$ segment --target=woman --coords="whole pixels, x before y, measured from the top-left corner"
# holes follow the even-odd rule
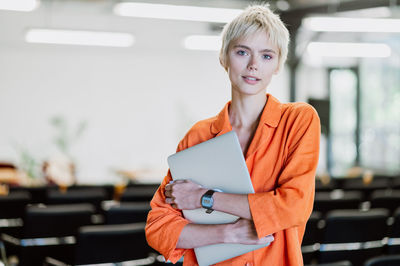
[[[149,244],[174,263],[184,255],[184,265],[198,265],[192,248],[219,243],[261,244],[270,242],[268,246],[222,262],[216,265],[302,265],[301,243],[307,221],[312,211],[314,192],[314,176],[318,160],[320,127],[318,115],[310,105],[303,103],[291,103],[283,104],[265,91],[271,79],[283,66],[287,56],[289,34],[281,20],[266,6],[258,6],[249,7],[230,23],[226,25],[222,34],[223,41],[220,53],[220,62],[227,72],[231,83],[232,98],[217,116],[199,122],[194,125],[179,144],[177,152],[233,130],[237,133],[255,192],[254,194],[243,195],[215,192],[187,180],[173,182],[169,171],[152,200],[146,228],[146,235]],[[214,202],[210,209],[226,212],[241,217],[235,223],[219,225],[203,225],[191,223],[182,217],[181,209],[195,209],[201,207],[201,197],[211,195]]]

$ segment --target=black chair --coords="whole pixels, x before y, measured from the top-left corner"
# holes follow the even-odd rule
[[[382,256],[370,259],[363,265],[367,266],[399,266],[400,264],[400,255],[385,255],[387,256]]]
[[[46,198],[47,190],[50,188],[56,187],[54,186],[39,186],[37,187],[11,187],[10,190],[12,192],[19,192],[23,191],[24,192],[28,192],[31,196],[30,203],[35,204],[41,203],[45,203],[46,202]]]
[[[391,254],[400,254],[400,206],[394,213],[393,218],[394,216],[394,222],[390,230],[388,242],[388,253]]]
[[[389,209],[393,214],[396,209],[396,208],[400,206],[400,190],[393,190],[389,189],[391,190],[377,190],[372,192],[370,201],[371,203],[371,208],[384,208]]]
[[[140,264],[138,263],[132,265],[142,265],[151,264],[155,262],[156,255],[151,254],[151,249],[147,244],[144,231],[145,223],[133,223],[135,224],[112,225],[101,225],[85,226],[80,228],[79,231],[73,257],[68,260],[60,260],[56,257],[46,258],[46,262],[51,265],[65,265],[65,263],[72,265],[110,263],[120,263],[125,261],[140,260]]]
[[[329,192],[335,189],[336,189],[336,184],[334,180],[332,179],[329,180],[329,183],[326,184],[321,181],[320,179],[316,179],[315,186],[315,191],[318,192]]]
[[[387,189],[391,187],[391,182],[389,179],[383,178],[375,178],[369,183],[365,183],[363,179],[364,178],[349,178],[351,179],[347,179],[343,180],[342,184],[342,188],[345,190],[355,190],[362,191],[363,193],[363,200],[368,200],[372,191],[380,189]]]
[[[316,192],[314,202],[314,210],[321,212],[324,216],[328,212],[332,210],[339,209],[358,209],[362,201],[362,196],[363,198],[362,192],[358,191],[351,191],[335,190],[331,192]]]
[[[105,218],[106,224],[124,224],[129,223],[146,222],[147,218],[147,215],[151,208],[149,202],[123,202],[116,205],[111,206],[109,209],[105,210]]]
[[[11,191],[8,195],[4,196],[0,196],[0,233],[15,233],[19,231],[23,223],[23,218],[25,211],[26,205],[31,202],[31,194],[26,191]]]
[[[321,231],[320,224],[322,221],[322,214],[319,212],[314,211],[311,215],[307,223],[302,243],[302,248],[301,246],[303,256],[303,260],[305,264],[310,263],[316,258],[316,253],[319,248],[319,244],[321,240]]]
[[[4,195],[0,195],[0,218],[2,219],[15,218],[22,218],[25,212],[25,208],[28,203],[31,203],[31,195],[29,192],[25,191],[11,191],[8,195],[2,196]]]
[[[314,264],[304,265],[307,266],[353,266],[351,262],[346,260],[347,261],[339,261],[330,263]]]
[[[395,189],[400,189],[400,176],[399,176],[395,178],[394,177],[392,184],[392,188]]]
[[[83,188],[81,189],[72,189],[65,192],[61,191],[58,189],[52,189],[48,190],[47,197],[47,204],[66,204],[85,203],[89,203],[95,206],[97,213],[101,213],[101,202],[107,199],[107,192],[102,188]]]
[[[130,186],[132,187],[127,187],[126,189],[121,196],[120,201],[123,202],[129,201],[132,202],[150,202],[154,195],[158,187],[154,186]]]
[[[72,247],[75,242],[75,237],[80,226],[91,224],[91,217],[94,213],[94,207],[89,204],[72,204],[70,205],[36,206],[27,206],[23,228],[18,234],[14,235],[2,234],[1,238],[5,244],[8,255],[14,254],[18,256],[19,260],[19,265],[30,265],[34,266],[43,264],[44,258],[49,255],[72,256]]]
[[[69,191],[74,190],[84,190],[99,189],[105,192],[105,200],[112,200],[114,195],[114,185],[109,184],[91,185],[83,185],[79,184],[81,185],[75,185],[68,187],[68,189]]]
[[[381,255],[383,251],[384,243],[382,240],[387,236],[387,220],[390,212],[386,209],[370,209],[369,211],[351,210],[335,210],[328,213],[326,219],[326,225],[323,238],[319,252],[319,263],[326,263],[341,260],[347,260],[351,261],[353,265],[361,265],[369,258]]]

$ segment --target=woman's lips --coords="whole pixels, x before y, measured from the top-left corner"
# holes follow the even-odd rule
[[[257,82],[261,80],[257,78],[252,76],[242,76],[242,77],[246,83],[253,85],[259,83]]]

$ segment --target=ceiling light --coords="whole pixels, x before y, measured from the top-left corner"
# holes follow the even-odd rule
[[[208,7],[186,6],[159,4],[138,3],[127,2],[119,3],[114,6],[114,13],[121,16],[148,18],[180,20],[196,21],[215,22],[226,23],[230,21],[243,11],[239,9],[212,8]]]
[[[83,31],[67,30],[41,29],[30,29],[26,34],[25,38],[27,42],[32,43],[62,44],[73,45],[98,46],[123,47],[127,47],[132,46],[134,42],[134,38],[131,34],[125,33]]]
[[[311,17],[303,19],[303,25],[307,28],[313,31],[338,32],[400,32],[400,19],[394,19],[360,18],[354,18],[332,17]]]
[[[339,57],[389,57],[391,54],[391,49],[388,45],[384,44],[376,43],[346,43],[324,42],[311,42],[306,49],[308,53],[314,56]]]
[[[369,8],[354,10],[337,12],[335,15],[343,17],[348,17],[367,18],[380,18],[391,17],[392,15],[391,9],[387,6],[382,6],[380,7]]]
[[[1,0],[0,3],[0,10],[22,11],[23,11],[27,12],[32,11],[38,7],[39,5],[39,1],[37,0]]]
[[[214,51],[218,51],[221,47],[221,37],[219,36],[196,35],[191,35],[191,36],[186,37],[183,42],[183,46],[187,49],[192,50],[199,50]]]
[[[277,8],[280,10],[285,11],[289,10],[290,6],[290,4],[285,0],[278,0],[277,2],[276,0],[276,4],[275,2]]]

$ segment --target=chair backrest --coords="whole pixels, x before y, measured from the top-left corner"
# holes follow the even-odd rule
[[[385,255],[387,256],[382,256],[369,259],[364,265],[367,266],[399,266],[400,264],[400,255]]]
[[[388,245],[388,250],[389,254],[400,254],[400,205],[395,211],[393,215],[394,221],[389,234]]]
[[[0,196],[0,218],[4,219],[11,218],[22,218],[25,212],[25,208],[28,203],[30,203],[31,199],[31,195],[29,192],[25,191],[13,191],[8,194],[9,195],[4,196]]]
[[[315,182],[315,191],[318,192],[329,192],[335,189],[336,189],[336,184],[334,179],[330,179],[329,183],[328,184],[324,184],[320,179],[316,179]]]
[[[335,210],[328,213],[326,219],[326,227],[323,239],[323,243],[342,243],[361,242],[381,240],[386,236],[387,230],[387,220],[389,216],[389,211],[385,209],[370,209],[369,211],[351,210]]]
[[[95,213],[94,208],[91,204],[70,204],[68,205],[51,205],[43,207],[44,206],[28,206],[26,212],[24,223],[24,238],[50,237],[73,236],[77,234],[79,227],[91,224],[91,216]]]
[[[392,213],[394,212],[396,208],[400,207],[400,189],[396,190],[377,190],[372,192],[370,201],[371,203],[371,208],[384,208],[389,209]]]
[[[134,224],[112,225],[98,225],[81,227],[78,234],[75,252],[75,264],[85,264],[106,263],[119,262],[144,258],[148,257],[150,249],[147,245],[144,228],[145,228],[145,223],[136,223]]]
[[[48,189],[54,187],[52,186],[35,186],[33,187],[14,187],[10,188],[10,191],[13,192],[22,191],[30,193],[31,196],[30,203],[34,204],[37,203],[45,203],[46,199],[46,194]]]
[[[123,202],[119,204],[112,206],[107,210],[105,212],[105,219],[107,224],[122,224],[129,223],[146,222],[147,219],[147,215],[151,208],[149,202]]]
[[[362,265],[366,259],[382,254],[384,244],[382,240],[386,237],[388,229],[387,222],[390,212],[386,209],[371,209],[367,211],[353,210],[335,210],[328,213],[326,219],[326,225],[320,249],[319,258],[320,262],[330,262],[344,259],[349,260],[355,265]]]
[[[132,187],[127,187],[123,194],[122,195],[120,200],[123,201],[139,202],[143,202],[145,201],[150,202],[154,195],[158,187],[154,186],[130,186]]]
[[[86,189],[74,189],[63,192],[57,189],[52,189],[48,191],[47,196],[47,204],[62,204],[83,203],[89,203],[95,206],[98,213],[101,209],[101,202],[107,199],[107,192],[102,188],[90,188]]]
[[[100,189],[106,193],[106,200],[111,200],[113,199],[114,191],[114,185],[110,184],[100,184],[98,185],[75,185],[68,187],[68,189],[69,191],[74,190],[82,190]]]
[[[399,176],[395,178],[394,177],[392,184],[392,188],[395,189],[400,189],[400,176]]]
[[[338,261],[330,263],[314,264],[304,265],[307,266],[354,266],[350,261],[346,260],[342,261]]]
[[[347,179],[343,180],[342,187],[345,190],[357,190],[362,191],[364,195],[364,199],[369,199],[370,193],[375,190],[382,189],[386,189],[391,187],[391,180],[390,180],[386,178],[375,178],[369,183],[365,183],[363,179],[361,178],[355,178],[353,179]]]
[[[319,222],[320,222],[322,218],[322,214],[320,212],[314,211],[313,211],[308,221],[307,221],[305,233],[303,238],[302,245],[308,245],[318,243],[320,243],[321,239],[321,234],[319,226]]]
[[[358,209],[362,201],[363,194],[359,191],[351,191],[335,190],[330,192],[316,192],[314,202],[314,210],[323,213],[323,215],[332,210],[339,209]]]
[[[314,211],[307,222],[305,231],[302,243],[302,248],[301,246],[303,257],[303,262],[306,263],[311,263],[315,256],[318,248],[317,243],[320,243],[321,237],[321,231],[319,227],[322,218],[322,214],[319,212]]]

